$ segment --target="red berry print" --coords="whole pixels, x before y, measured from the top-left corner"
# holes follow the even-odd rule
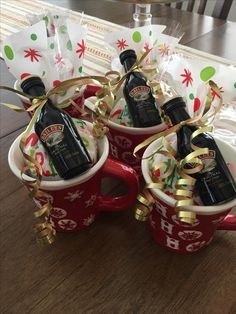
[[[200,107],[201,103],[199,98],[194,98],[194,112],[198,111]]]
[[[20,77],[21,79],[22,80],[31,74],[29,73],[25,73],[27,72],[23,73],[22,73]]]

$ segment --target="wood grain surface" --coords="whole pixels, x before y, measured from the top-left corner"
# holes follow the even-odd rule
[[[45,313],[80,314],[88,313],[95,314],[127,313],[170,314],[236,314],[236,233],[230,232],[218,231],[211,245],[205,250],[188,256],[173,254],[160,247],[153,241],[149,232],[148,224],[135,221],[133,209],[120,213],[103,213],[93,225],[81,232],[69,234],[58,234],[54,246],[41,248],[35,244],[32,228],[35,221],[32,215],[34,204],[29,198],[26,190],[9,169],[7,161],[8,150],[12,142],[23,130],[28,118],[26,114],[20,115],[1,109],[0,172],[0,207],[0,313],[9,314]],[[188,12],[167,13],[169,8],[161,8],[167,17],[173,14],[186,26],[186,37],[192,47],[218,53],[224,55],[223,49],[214,40],[220,36],[230,45],[235,37],[228,29],[235,29],[235,24],[231,25],[220,20],[200,18]],[[129,5],[125,8],[117,3],[85,0],[71,1],[54,1],[49,2],[59,5],[63,5],[74,10],[83,10],[89,14],[119,23],[128,22],[133,8]],[[13,84],[14,80],[4,67],[0,80],[6,84]],[[113,194],[121,192],[114,185]]]

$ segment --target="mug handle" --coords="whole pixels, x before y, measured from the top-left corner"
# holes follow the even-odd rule
[[[108,158],[105,163],[102,169],[101,178],[106,177],[113,177],[119,179],[123,181],[127,184],[127,194],[120,196],[115,197],[107,195],[98,195],[98,211],[121,211],[127,209],[132,206],[135,200],[139,190],[139,182],[138,177],[134,169],[127,165],[121,162]]]
[[[221,221],[217,227],[217,230],[227,230],[236,231],[236,215],[230,214],[226,216],[223,221]]]

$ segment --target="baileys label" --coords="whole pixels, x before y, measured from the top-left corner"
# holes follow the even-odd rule
[[[61,142],[64,138],[63,132],[64,128],[64,125],[62,124],[52,124],[54,125],[50,125],[43,130],[40,136],[40,139],[44,142],[50,147],[56,145]]]
[[[149,98],[150,88],[151,87],[145,86],[136,86],[138,87],[134,87],[130,92],[129,95],[137,101],[145,100]]]
[[[216,164],[215,157],[216,157],[215,155],[215,151],[213,150],[209,150],[207,154],[203,154],[197,157],[199,158],[203,161],[204,165],[204,167],[201,171],[201,173],[209,172],[213,170],[215,168]]]
[[[212,171],[215,167],[216,166],[215,155],[216,155],[214,150],[209,150],[208,153],[199,155],[198,158],[201,159],[204,165],[203,169],[199,172],[203,173]],[[196,167],[197,164],[195,163],[191,163],[190,161],[189,166],[193,167],[192,168]]]

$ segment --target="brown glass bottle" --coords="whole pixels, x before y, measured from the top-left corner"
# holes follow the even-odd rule
[[[71,118],[67,113],[53,105],[49,98],[37,118],[35,125],[35,131],[52,160],[53,163],[58,173],[62,178],[67,179],[74,177],[82,173],[91,167],[92,163],[91,159],[83,143]],[[31,76],[25,79],[21,82],[21,89],[26,93],[33,96],[40,96],[45,94],[45,87],[41,79],[35,76]]]
[[[209,148],[209,153],[200,157],[205,167],[198,173],[193,175],[197,179],[195,186],[204,205],[218,205],[230,201],[236,197],[236,184],[217,145],[212,136],[208,133],[202,133],[192,140],[193,144],[201,148]],[[166,102],[162,107],[165,113],[170,119],[173,125],[175,125],[190,118],[190,117],[186,110],[186,105],[182,97],[177,97]],[[185,125],[177,133],[177,149],[179,158],[182,159],[192,152],[192,149],[190,143],[190,138],[192,134],[198,128],[195,126]]]
[[[137,71],[132,71],[127,77],[123,91],[133,123],[133,127],[149,127],[157,125],[162,123],[158,110],[156,106],[156,101],[152,95],[150,87],[146,85],[147,78],[141,72]],[[120,61],[124,68],[127,73],[135,63],[137,59],[136,54],[134,50],[126,50],[120,54]]]

